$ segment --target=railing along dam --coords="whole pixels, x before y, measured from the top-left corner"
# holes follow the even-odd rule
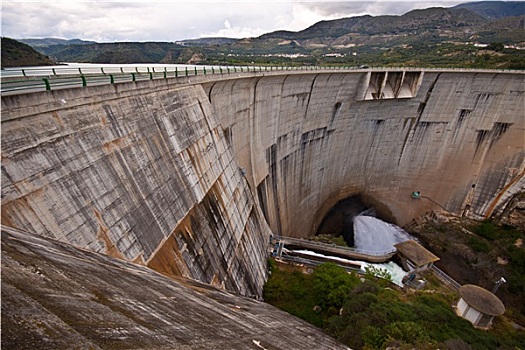
[[[481,218],[501,209],[507,198],[524,187],[524,120],[525,89],[523,72],[401,69],[257,71],[138,80],[111,84],[2,96],[2,224],[52,237],[83,248],[144,264],[164,273],[182,275],[246,295],[261,296],[265,277],[270,233],[301,238],[313,234],[329,209],[340,200],[358,194],[401,226],[439,204],[451,212]],[[411,199],[411,192],[418,191],[436,202]]]
[[[334,244],[329,244],[302,239],[298,239],[289,237],[279,237],[273,240],[278,243],[276,243],[273,254],[281,257],[283,248],[302,249],[310,250],[316,253],[325,254],[331,257],[336,257],[370,262],[375,263],[381,263],[389,261],[394,256],[396,252],[395,248],[383,251],[372,251],[350,247],[338,246]]]

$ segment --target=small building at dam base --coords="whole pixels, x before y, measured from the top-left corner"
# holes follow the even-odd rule
[[[483,329],[490,329],[494,317],[500,316],[505,312],[505,308],[502,302],[497,296],[485,289],[475,285],[463,285],[459,290],[461,297],[458,302],[456,310],[457,314],[471,322],[475,327]]]

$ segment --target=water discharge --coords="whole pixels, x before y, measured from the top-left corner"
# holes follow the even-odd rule
[[[395,249],[394,245],[414,238],[409,234],[398,226],[386,222],[375,217],[376,213],[375,208],[369,208],[352,217],[353,225],[353,233],[354,247],[359,250],[374,252],[382,252],[391,251]],[[307,250],[298,250],[293,252],[314,256],[321,257],[326,261],[350,263],[360,267],[361,273],[365,273],[367,267],[372,267],[378,270],[386,270],[391,278],[391,281],[398,286],[403,286],[402,280],[406,273],[399,265],[392,261],[381,264],[374,264],[362,261],[350,260],[334,256],[330,256]]]
[[[330,256],[322,254],[308,250],[293,250],[292,252],[318,257],[322,257],[326,261],[330,261],[336,263],[341,262],[350,263],[360,267],[359,269],[361,273],[365,273],[367,267],[373,267],[378,270],[386,270],[391,278],[391,282],[399,286],[403,287],[402,280],[406,273],[400,266],[395,263],[391,261],[386,263],[370,263],[363,261],[346,259],[334,256]]]
[[[406,231],[395,225],[383,221],[372,216],[363,215],[364,213],[353,218],[354,240],[354,245],[357,249],[377,252],[390,251],[394,249],[394,245],[408,240],[413,239]]]

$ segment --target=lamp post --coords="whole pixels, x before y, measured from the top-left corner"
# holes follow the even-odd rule
[[[495,284],[494,289],[493,287],[492,293],[495,294],[498,289],[499,288],[501,284],[506,283],[506,279],[503,277],[501,277]]]

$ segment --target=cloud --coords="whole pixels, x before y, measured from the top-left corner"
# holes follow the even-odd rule
[[[236,38],[253,37],[277,30],[299,31],[308,27],[319,21],[365,14],[377,15],[386,14],[402,14],[414,8],[423,8],[433,6],[452,6],[462,1],[438,0],[434,2],[388,1],[328,1],[302,2],[298,0],[286,1],[246,1],[230,0],[214,1],[210,0],[194,1],[71,1],[23,1],[3,0],[2,5],[2,35],[14,38],[34,38],[55,37],[71,39],[76,38],[101,42],[120,41],[172,41],[210,36],[232,37]]]
[[[176,2],[109,2],[93,1],[87,2],[77,1],[59,2],[55,1],[39,2],[27,2],[3,1],[2,30],[4,36],[16,38],[41,38],[45,37],[78,38],[99,41],[171,41],[201,37],[205,35],[228,36],[236,37],[257,35],[273,30],[275,12],[267,10],[281,11],[286,3],[279,3],[272,7],[265,2]],[[235,25],[225,25],[225,17],[229,23],[233,21]]]
[[[328,1],[305,2],[300,5],[321,16],[336,18],[356,16],[368,14],[374,16],[389,14],[390,15],[402,15],[414,9],[422,9],[432,7],[451,7],[466,1],[447,0],[427,1],[413,1],[386,0],[382,1],[340,1],[336,2]]]
[[[63,2],[33,3],[3,2],[2,29],[3,35],[21,38],[28,37],[38,37],[83,38],[102,41],[117,39],[124,40],[139,36],[145,30],[150,30],[152,26],[147,24],[153,18],[141,7],[124,3],[115,4],[111,3]]]
[[[240,38],[257,37],[267,32],[267,30],[260,28],[236,26],[232,25],[229,20],[224,20],[224,27],[215,31],[202,33],[199,37],[217,37]]]

